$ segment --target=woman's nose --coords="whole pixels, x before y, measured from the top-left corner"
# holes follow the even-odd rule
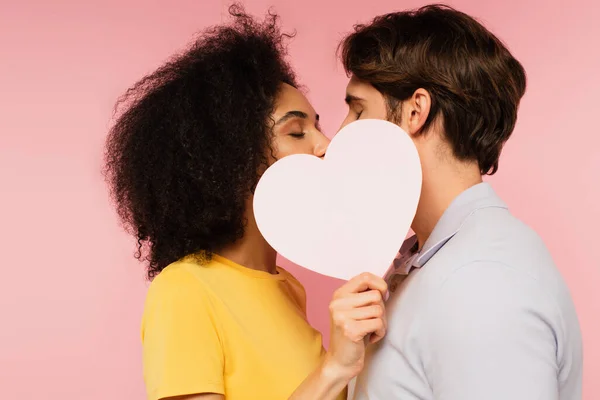
[[[322,134],[320,135],[322,136],[319,141],[315,146],[314,151],[314,155],[321,158],[325,156],[328,147],[330,143],[330,139],[326,136]]]

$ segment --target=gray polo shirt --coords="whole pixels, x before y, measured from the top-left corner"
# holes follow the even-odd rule
[[[416,252],[416,238],[409,239],[401,249],[402,257],[397,260],[386,276],[390,285],[390,296],[387,302],[388,330],[386,337],[368,350],[365,369],[356,381],[353,396],[354,400],[581,400],[582,372],[582,344],[579,324],[570,294],[546,247],[536,233],[510,214],[506,206],[487,183],[481,183],[467,190],[457,197],[443,215],[420,252]]]

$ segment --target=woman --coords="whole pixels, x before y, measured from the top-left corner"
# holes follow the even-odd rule
[[[234,24],[209,30],[187,50],[132,87],[121,102],[124,107],[108,137],[105,170],[121,218],[138,240],[137,258],[148,262],[148,275],[152,282],[147,295],[142,324],[144,375],[149,399],[330,399],[343,398],[346,385],[361,369],[364,353],[364,338],[368,333],[375,342],[384,334],[382,295],[386,290],[384,281],[367,274],[352,280],[339,290],[331,307],[334,324],[329,353],[323,351],[321,337],[306,321],[304,288],[288,272],[276,266],[276,254],[260,234],[252,213],[252,192],[263,170],[273,161],[290,154],[303,153],[324,156],[329,140],[319,131],[317,113],[297,88],[296,77],[284,58],[283,38],[273,14],[261,25],[234,6]]]

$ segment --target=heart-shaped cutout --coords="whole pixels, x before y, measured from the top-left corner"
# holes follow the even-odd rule
[[[264,237],[279,254],[296,264],[324,275],[342,279],[349,279],[363,272],[371,272],[382,277],[393,261],[412,223],[420,196],[422,177],[420,162],[416,148],[407,133],[393,123],[381,120],[359,120],[346,126],[333,138],[324,159],[304,154],[291,155],[277,161],[268,168],[259,181],[254,196],[254,213],[259,229]]]

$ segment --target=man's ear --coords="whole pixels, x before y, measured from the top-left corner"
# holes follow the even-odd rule
[[[413,93],[410,99],[404,101],[402,113],[402,124],[407,131],[412,136],[418,134],[422,129],[429,115],[431,108],[431,96],[427,90],[420,88]]]

